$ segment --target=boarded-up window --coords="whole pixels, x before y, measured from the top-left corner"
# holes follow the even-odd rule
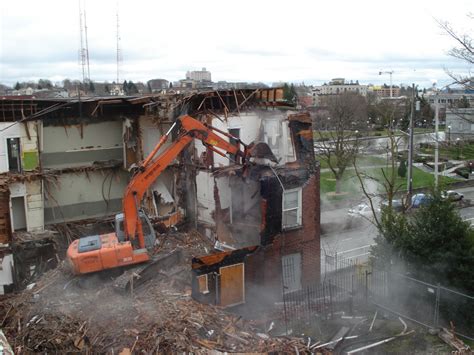
[[[296,253],[283,256],[282,259],[283,285],[283,289],[285,293],[296,291],[302,289],[301,280],[301,253]]]
[[[222,267],[219,269],[220,277],[220,305],[225,307],[226,306],[232,306],[240,304],[245,302],[244,272],[244,264],[240,263],[234,265]]]
[[[208,282],[208,276],[206,273],[205,275],[201,275],[197,277],[198,283],[199,292],[205,294],[209,293]]]

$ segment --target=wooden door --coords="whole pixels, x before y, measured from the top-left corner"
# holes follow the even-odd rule
[[[237,305],[245,302],[245,297],[244,266],[243,262],[238,264],[222,267],[219,269],[220,277],[220,305],[226,307]]]

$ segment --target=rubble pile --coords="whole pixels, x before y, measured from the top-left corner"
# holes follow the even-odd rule
[[[231,314],[218,307],[198,303],[191,298],[189,267],[183,268],[193,253],[197,253],[199,248],[209,247],[199,234],[171,235],[163,244],[162,249],[181,248],[186,251],[182,266],[177,264],[175,273],[158,272],[156,277],[133,289],[117,291],[112,275],[92,275],[88,277],[75,277],[67,273],[63,265],[44,274],[38,281],[23,292],[6,297],[0,301],[0,325],[15,353],[48,352],[112,352],[125,354],[135,352],[165,352],[188,351],[196,353],[212,350],[232,352],[267,352],[271,351],[306,352],[308,348],[304,341],[297,338],[283,337],[279,338],[271,337],[253,323]]]

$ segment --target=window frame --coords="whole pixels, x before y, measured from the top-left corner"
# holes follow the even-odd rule
[[[289,190],[284,190],[282,196],[282,230],[289,230],[298,228],[302,227],[303,223],[302,222],[302,187],[297,187],[299,188],[287,189]],[[292,192],[297,192],[297,207],[296,207],[285,209],[285,194],[288,193],[294,193]],[[284,223],[285,217],[284,219],[285,212],[297,210],[296,217],[296,224],[292,225],[285,225]]]

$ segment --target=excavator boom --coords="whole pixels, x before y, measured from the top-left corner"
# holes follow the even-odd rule
[[[208,148],[222,155],[231,154],[239,164],[246,164],[251,154],[251,149],[238,139],[225,132],[204,124],[190,116],[186,115],[180,117],[170,129],[160,140],[148,157],[142,162],[133,176],[126,189],[123,200],[123,226],[116,227],[116,233],[84,237],[71,243],[68,249],[67,255],[74,272],[80,274],[98,271],[111,268],[145,262],[150,259],[147,249],[150,245],[150,241],[146,239],[143,222],[148,220],[142,211],[140,211],[141,202],[146,191],[158,177],[189,144],[194,139],[199,139]],[[168,146],[158,154],[168,139],[174,129],[178,129],[178,137]],[[231,138],[233,143],[228,142],[223,136]],[[121,224],[120,219],[116,216],[116,224]]]

